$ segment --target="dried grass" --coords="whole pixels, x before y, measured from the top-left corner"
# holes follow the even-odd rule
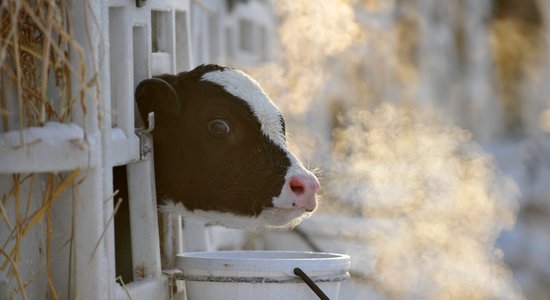
[[[71,23],[66,1],[26,0],[6,0],[0,5],[0,69],[3,75],[0,84],[0,113],[2,120],[3,130],[20,129],[31,126],[39,126],[48,121],[68,122],[75,103],[80,103],[80,108],[85,112],[84,91],[88,90],[89,85],[85,79],[85,73],[84,52],[82,48],[71,35]],[[73,85],[76,85],[76,93]]]
[[[10,192],[3,195],[0,205],[3,212],[5,212],[5,207],[9,200],[14,201],[14,211],[15,221],[13,224],[6,213],[2,213],[2,219],[8,226],[11,231],[7,239],[3,242],[0,252],[6,259],[0,267],[0,271],[7,273],[8,279],[12,278],[16,280],[19,287],[17,291],[11,291],[12,295],[19,293],[22,298],[26,299],[25,289],[35,278],[30,278],[24,285],[19,270],[18,265],[21,260],[21,247],[23,239],[26,238],[32,228],[45,221],[46,251],[46,262],[45,271],[49,288],[50,297],[53,299],[58,299],[56,290],[51,277],[51,262],[52,258],[51,235],[51,210],[53,205],[60,195],[73,184],[80,170],[76,169],[64,176],[58,176],[51,173],[46,175],[45,186],[43,197],[43,204],[35,212],[30,213],[30,202],[36,200],[33,194],[33,189],[36,173],[23,177],[17,173],[12,176],[13,182],[13,186]],[[21,205],[21,190],[24,189],[28,191],[27,200],[24,211],[20,211]],[[12,245],[9,251],[5,250]]]
[[[86,112],[84,99],[93,82],[86,82],[86,68],[83,49],[72,36],[72,28],[68,0],[2,0],[0,6],[0,132],[19,130],[29,127],[40,126],[49,121],[70,122],[72,112],[79,110]],[[44,174],[12,174],[12,188],[0,197],[0,223],[5,224],[7,235],[0,243],[0,264],[0,271],[4,273],[8,282],[8,297],[27,299],[26,288],[35,280],[45,280],[48,291],[48,298],[55,299],[59,297],[52,278],[52,263],[57,249],[52,249],[52,207],[61,194],[79,183],[75,181],[80,172],[79,168],[62,175],[50,173]],[[30,278],[23,278],[20,272],[21,252],[24,239],[30,239],[29,232],[44,231],[45,241],[45,261]],[[37,183],[39,179],[42,184],[40,190],[41,195],[37,195]],[[62,247],[70,246],[73,242],[69,239]],[[24,144],[24,137],[21,130],[20,143]],[[16,288],[10,284],[14,279],[17,283]],[[33,208],[42,199],[39,209]],[[40,278],[41,274],[46,274],[46,278]]]

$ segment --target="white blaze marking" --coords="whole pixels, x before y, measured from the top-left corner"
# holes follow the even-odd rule
[[[256,117],[260,123],[262,132],[271,140],[280,147],[285,150],[286,144],[283,132],[282,125],[280,121],[281,115],[279,110],[273,102],[269,98],[257,82],[242,71],[230,69],[208,72],[202,76],[202,80],[213,82],[223,87],[226,92],[247,102]]]

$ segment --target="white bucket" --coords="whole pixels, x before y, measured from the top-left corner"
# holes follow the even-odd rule
[[[294,268],[301,268],[331,300],[337,299],[341,282],[349,277],[350,257],[346,255],[329,253],[282,251],[216,251],[214,252],[194,252],[179,254],[176,259],[176,265],[183,272],[188,300],[236,299],[240,300],[255,299],[267,300],[294,299],[318,299],[315,293],[298,277],[294,273]]]

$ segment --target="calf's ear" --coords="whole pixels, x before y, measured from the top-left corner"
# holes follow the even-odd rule
[[[143,120],[147,122],[147,117],[150,112],[154,112],[156,120],[161,121],[165,118],[169,118],[175,116],[180,113],[181,105],[176,93],[172,86],[165,80],[158,78],[152,78],[141,81],[136,88],[135,96],[138,106],[140,114]]]

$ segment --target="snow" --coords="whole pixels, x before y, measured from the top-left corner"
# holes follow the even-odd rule
[[[84,132],[81,127],[72,123],[46,122],[43,127],[30,127],[21,131],[17,130],[9,131],[0,135],[0,146],[9,146],[16,147],[21,146],[21,134],[23,137],[24,145],[39,143],[43,143],[53,145],[63,141],[72,140],[84,139]]]
[[[154,75],[158,75],[170,73],[173,73],[170,68],[170,63],[171,57],[170,53],[162,52],[153,52],[151,55],[151,74]]]

